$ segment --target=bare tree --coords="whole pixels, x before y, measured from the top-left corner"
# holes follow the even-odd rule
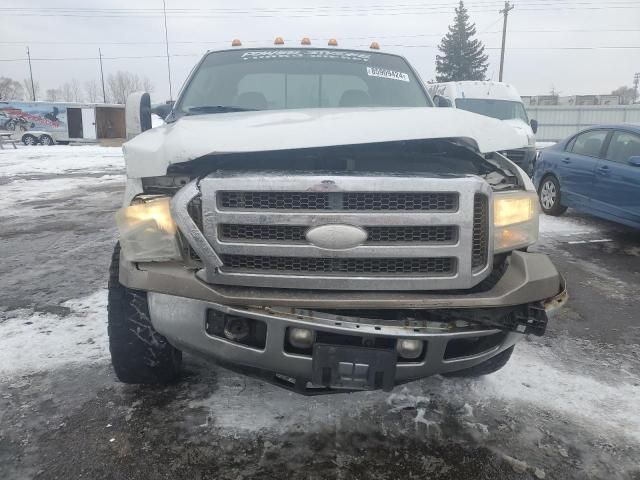
[[[622,104],[632,104],[636,99],[636,92],[634,87],[622,86],[610,92],[612,95],[616,95],[622,98]]]
[[[84,86],[85,96],[88,102],[93,103],[97,103],[101,98],[101,94],[99,86],[97,80],[90,80],[85,82]]]
[[[154,89],[152,82],[146,77],[141,78],[136,74],[129,72],[119,71],[115,74],[111,74],[107,79],[107,87],[110,102],[124,104],[130,93],[143,90],[149,92]]]
[[[23,100],[24,91],[23,86],[17,81],[7,77],[0,77],[0,100],[6,101],[7,100]]]
[[[45,93],[46,99],[48,101],[54,102],[63,100],[62,95],[60,89],[47,89]]]
[[[58,90],[60,93],[60,100],[70,102],[68,101],[72,101],[73,94],[73,90],[71,85],[69,82],[65,82]]]
[[[32,89],[31,80],[25,78],[22,83],[24,90],[24,99],[28,101],[32,101],[34,92],[36,100],[41,98],[41,91],[40,84],[37,80],[33,82],[33,92]]]
[[[145,76],[142,80],[143,88],[144,91],[148,93],[152,93],[154,91],[155,87],[154,85],[149,78]]]
[[[69,97],[72,102],[80,103],[84,101],[84,97],[82,89],[79,81],[75,77],[69,83],[71,96]]]

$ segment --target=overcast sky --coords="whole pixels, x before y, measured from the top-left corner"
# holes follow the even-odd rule
[[[336,37],[341,47],[367,47],[372,40],[378,40],[383,50],[406,55],[426,81],[434,78],[436,47],[453,18],[456,1],[378,0],[315,0],[311,1],[275,0],[269,2],[254,0],[214,1],[200,0],[166,0],[174,96],[193,65],[206,50],[227,47],[231,39],[240,38],[246,46],[270,45],[276,35],[283,36],[288,45],[296,45],[303,36],[310,36],[314,45],[326,45],[327,38]],[[3,61],[25,57],[25,46],[30,45],[34,77],[41,84],[43,92],[73,78],[83,81],[100,77],[97,48],[103,51],[105,75],[122,69],[149,77],[156,86],[151,99],[158,102],[169,96],[161,0],[59,0],[3,0],[0,6],[0,75],[20,79],[28,77],[27,61]],[[640,72],[640,1],[630,0],[514,0],[515,8],[509,16],[504,80],[514,84],[522,95],[547,94],[553,86],[561,95],[609,93],[618,86],[632,84],[634,72]],[[502,18],[499,11],[503,3],[498,0],[479,0],[465,2],[489,55],[488,77],[498,80]],[[116,58],[112,57],[152,57],[148,58]]]

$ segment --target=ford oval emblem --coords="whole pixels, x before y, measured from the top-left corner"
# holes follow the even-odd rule
[[[331,224],[311,228],[306,233],[306,239],[312,244],[317,247],[330,250],[342,250],[354,248],[364,243],[368,236],[366,231],[358,227],[349,225]]]

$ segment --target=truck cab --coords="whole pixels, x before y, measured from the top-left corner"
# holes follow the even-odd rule
[[[237,42],[234,48],[207,53],[193,71],[162,126],[151,128],[149,97],[127,103],[127,119],[140,133],[123,145],[128,179],[122,207],[116,217],[120,235],[111,266],[109,288],[109,331],[112,360],[118,379],[130,383],[167,383],[179,376],[182,351],[204,355],[300,391],[390,390],[397,384],[435,374],[476,376],[491,373],[506,364],[516,343],[527,334],[543,335],[548,319],[547,313],[565,301],[564,281],[545,254],[527,252],[538,236],[538,201],[530,178],[499,152],[520,147],[520,136],[505,123],[458,109],[437,109],[413,68],[403,57],[372,50],[353,50],[312,46],[244,48]]]
[[[460,109],[498,119],[510,126],[516,131],[521,140],[520,148],[505,150],[503,153],[531,176],[533,171],[536,156],[535,135],[537,131],[537,120],[529,120],[526,110],[519,94],[514,86],[506,83],[490,81],[461,81],[429,84],[428,90],[437,105]]]

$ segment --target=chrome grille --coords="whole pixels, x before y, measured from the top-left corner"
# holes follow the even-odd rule
[[[449,274],[454,271],[455,259],[451,258],[358,258],[333,258],[279,257],[239,255],[223,255],[221,259],[223,263],[222,271],[236,271],[253,272],[258,271],[290,274],[301,273],[312,274],[317,273],[350,274],[404,275],[411,274]]]
[[[488,257],[489,229],[488,200],[485,195],[476,194],[474,200],[473,227],[472,258],[472,266],[474,270],[480,269],[486,265]]]
[[[453,243],[457,238],[457,226],[428,226],[386,227],[366,226],[362,228],[367,232],[368,237],[365,243]],[[295,242],[300,243],[308,243],[305,235],[309,227],[293,225],[220,224],[219,229],[219,238],[223,241]]]
[[[251,287],[306,289],[378,290],[433,290],[470,288],[481,282],[490,272],[492,242],[490,201],[491,187],[479,177],[427,178],[419,176],[296,175],[252,173],[214,173],[184,187],[174,198],[172,211],[182,233],[202,260],[203,267],[198,274],[204,282]],[[340,249],[321,248],[306,240],[308,229],[324,225],[355,226],[366,231],[367,237],[361,244]],[[201,195],[201,213],[189,207],[191,200]]]
[[[425,210],[454,211],[458,208],[458,197],[456,193],[446,192],[441,193],[403,192],[297,192],[260,191],[256,192],[233,191],[221,191],[218,206],[223,209],[276,210],[346,210],[364,211]]]

